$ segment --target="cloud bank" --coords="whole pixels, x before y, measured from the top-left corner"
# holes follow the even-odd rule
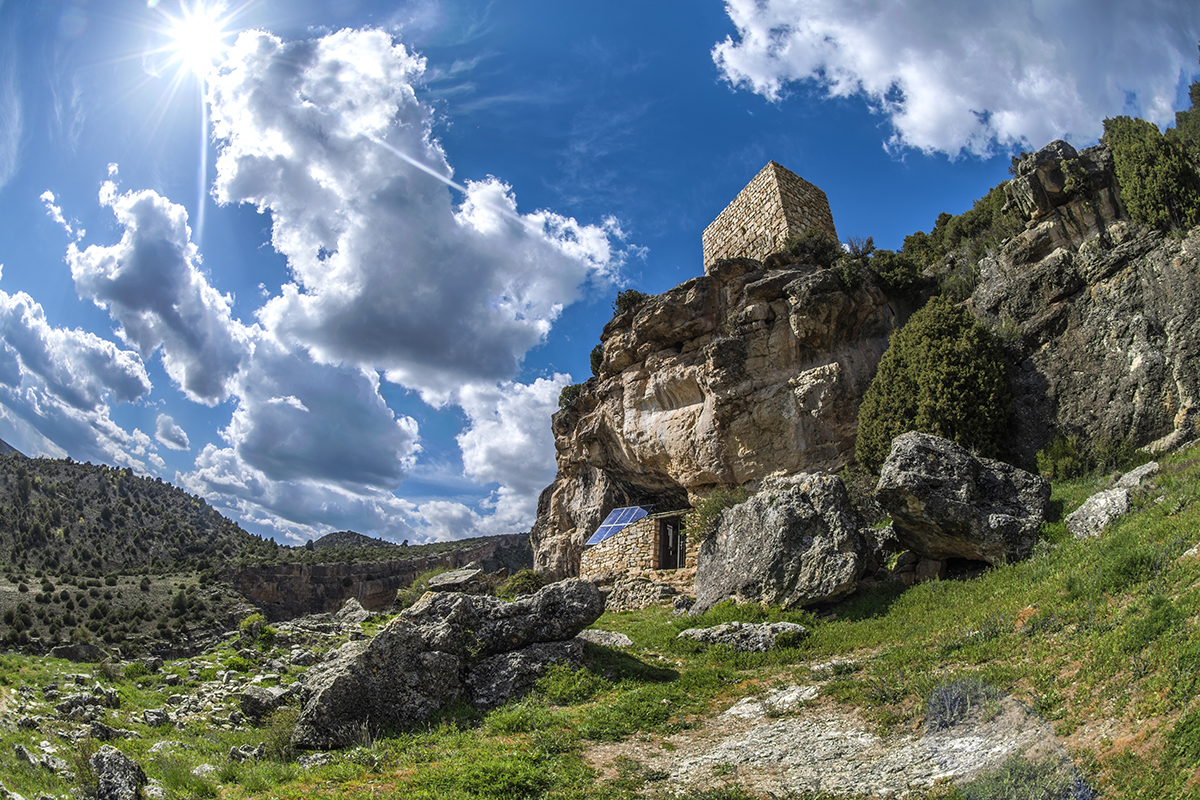
[[[1098,139],[1104,117],[1133,113],[1163,125],[1172,122],[1176,85],[1183,75],[1194,74],[1200,19],[1193,2],[1177,0],[1147,4],[1085,2],[963,3],[952,0],[915,0],[911,3],[870,0],[727,0],[726,9],[738,33],[713,47],[712,56],[722,75],[735,87],[746,88],[774,101],[783,98],[790,83],[810,83],[831,97],[861,96],[890,121],[893,131],[887,146],[958,155],[964,151],[982,156],[1018,145],[1038,147],[1058,137],[1082,144]]]

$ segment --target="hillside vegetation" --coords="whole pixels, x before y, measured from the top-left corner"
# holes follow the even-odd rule
[[[119,692],[120,707],[107,713],[106,723],[138,734],[119,745],[174,797],[287,798],[394,796],[412,798],[691,798],[695,800],[739,800],[756,796],[740,787],[738,765],[715,766],[706,786],[686,788],[672,783],[676,749],[722,733],[714,718],[737,700],[786,686],[814,687],[813,697],[786,715],[853,712],[885,737],[956,724],[937,703],[968,685],[984,703],[1009,694],[1049,721],[1079,770],[1070,780],[1048,762],[1018,759],[960,786],[943,783],[914,791],[913,798],[1200,798],[1200,557],[1196,549],[1200,519],[1200,447],[1163,458],[1161,472],[1135,499],[1135,511],[1094,540],[1072,540],[1061,519],[1091,493],[1110,484],[1106,474],[1054,484],[1053,518],[1033,559],[992,569],[975,580],[924,583],[908,589],[889,583],[860,594],[823,615],[723,604],[698,619],[672,618],[664,608],[604,615],[593,627],[627,633],[634,645],[622,648],[587,645],[585,668],[551,670],[534,695],[484,714],[459,708],[418,731],[362,730],[358,745],[306,769],[286,742],[296,711],[285,708],[260,726],[228,721],[237,696],[179,715],[174,729],[146,726],[140,710],[163,707],[171,694],[212,698],[219,687],[272,669],[261,685],[290,684],[306,668],[287,663],[299,646],[326,651],[346,640],[346,633],[319,640],[290,628],[239,641],[151,672],[134,664],[96,666],[93,677]],[[87,788],[88,770],[69,780],[17,761],[13,747],[47,740],[66,753],[95,751],[96,742],[66,740],[70,723],[46,720],[38,730],[10,729],[0,734],[0,771],[8,788],[28,796]],[[763,654],[745,654],[674,638],[685,627],[767,619],[799,622],[810,629],[809,637]],[[36,711],[43,690],[79,666],[10,654],[0,666],[0,705],[24,701]],[[231,746],[267,744],[263,757],[240,764],[228,756]],[[779,791],[772,797],[813,800],[853,794]],[[181,743],[170,750],[151,750],[163,738]]]

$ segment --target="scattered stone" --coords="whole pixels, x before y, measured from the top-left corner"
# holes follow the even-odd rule
[[[91,756],[90,763],[98,782],[97,800],[137,800],[139,789],[148,781],[145,773],[138,764],[115,748],[109,745],[102,745],[98,751]]]
[[[167,704],[173,706],[182,706],[187,699],[187,696],[179,694],[172,694],[167,699]]]
[[[335,616],[335,621],[341,624],[360,624],[370,619],[371,613],[363,607],[361,603],[355,598],[349,598]]]
[[[1116,484],[1116,488],[1134,489],[1140,487],[1143,481],[1157,474],[1160,468],[1159,462],[1151,461],[1126,473],[1119,478]]]
[[[148,784],[143,787],[143,794],[146,800],[167,800],[168,795],[164,787],[156,780],[151,780]]]
[[[93,663],[102,661],[105,656],[104,651],[94,644],[78,643],[67,645],[60,645],[50,650],[50,657],[63,659],[78,663]]]
[[[115,739],[131,738],[137,736],[134,732],[115,728],[98,721],[92,721],[89,727],[89,733],[91,737],[101,741],[111,741]]]
[[[723,644],[741,652],[765,652],[775,646],[780,636],[789,636],[795,641],[807,634],[807,629],[799,624],[784,622],[753,624],[734,621],[707,628],[693,628],[682,631],[676,638],[686,638],[710,645]]]
[[[287,690],[281,687],[266,688],[258,686],[249,686],[239,695],[239,705],[241,712],[254,722],[260,721],[286,702]]]
[[[301,667],[306,667],[316,663],[317,657],[311,651],[305,650],[293,653],[290,659],[290,663],[294,666]]]
[[[448,593],[429,593],[386,625],[371,641],[349,641],[326,661],[310,670],[303,689],[304,705],[293,736],[296,746],[315,749],[340,746],[350,730],[365,722],[384,727],[410,727],[457,700],[479,698],[482,702],[495,703],[502,690],[482,688],[483,663],[492,657],[524,650],[532,645],[564,642],[595,621],[604,610],[603,597],[592,583],[575,579],[548,585],[531,596],[507,603],[495,597]],[[534,663],[545,663],[546,649],[532,650],[510,662],[489,662],[487,669],[513,691],[522,691],[532,682],[526,679]]]
[[[297,757],[297,763],[301,768],[309,769],[328,765],[334,762],[335,758],[332,754],[323,752],[317,752],[310,754],[304,755]]]
[[[933,435],[911,432],[896,438],[882,467],[875,498],[890,515],[899,544],[930,560],[959,558],[996,564],[1026,559],[1031,553],[1049,505],[1050,485],[1042,478],[1000,461],[977,457],[953,442]]]
[[[0,800],[25,800],[25,798],[21,795],[8,789],[3,783],[0,783]]]
[[[13,749],[18,761],[26,764],[29,766],[38,766],[41,759],[37,756],[25,746],[21,744],[15,744]]]
[[[61,758],[47,754],[41,757],[40,762],[41,766],[56,775],[65,777],[69,776],[73,777],[68,762]]]
[[[1067,516],[1065,521],[1069,530],[1075,538],[1087,538],[1097,536],[1114,520],[1129,513],[1132,507],[1129,488],[1114,488],[1096,493],[1089,497],[1078,509]]]
[[[177,674],[173,673],[169,673],[164,676],[164,683],[168,686],[178,686],[181,682],[181,677]]]
[[[205,763],[194,767],[191,771],[192,775],[203,778],[217,771],[217,767],[211,764]]]
[[[265,745],[260,744],[256,747],[245,745],[231,747],[228,756],[229,760],[241,763],[248,761],[261,759],[265,754]]]
[[[839,599],[854,591],[871,555],[860,531],[865,526],[852,505],[842,478],[819,473],[764,480],[760,491],[745,502],[723,512],[715,533],[700,544],[695,584],[696,601],[689,613],[694,616],[725,600],[797,607]]]
[[[577,638],[596,645],[611,647],[625,647],[630,646],[634,643],[628,636],[622,633],[590,629],[586,629],[577,634]]]
[[[483,590],[483,582],[484,570],[479,568],[473,569],[460,569],[440,574],[430,579],[428,583],[428,591],[435,592],[457,592],[475,594]]]
[[[172,721],[171,715],[165,710],[160,708],[145,709],[142,714],[144,723],[148,726],[153,727],[157,727],[170,724]]]
[[[36,715],[32,715],[18,718],[16,724],[18,729],[38,731],[42,721],[42,717]]]
[[[156,743],[150,747],[148,752],[155,754],[162,752],[166,752],[178,748],[182,748],[186,749],[186,745],[182,742],[169,740],[163,740]]]

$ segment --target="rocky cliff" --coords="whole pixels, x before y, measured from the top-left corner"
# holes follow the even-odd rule
[[[891,297],[870,280],[851,288],[834,272],[801,263],[770,269],[754,259],[735,259],[716,262],[706,273],[613,318],[602,332],[603,358],[598,375],[584,385],[581,394],[553,418],[559,473],[540,499],[538,519],[532,533],[536,569],[555,576],[576,575],[582,543],[614,506],[649,503],[678,507],[720,485],[740,485],[770,476],[807,471],[836,471],[852,459],[858,405],[890,336],[925,299],[917,296]]]
[[[850,288],[833,271],[800,264],[776,268],[774,255],[765,263],[741,258],[718,262],[706,273],[615,317],[602,331],[603,363],[575,400],[553,417],[559,475],[542,494],[532,537],[536,569],[557,576],[576,575],[582,543],[611,508],[636,503],[678,507],[717,486],[753,483],[767,476],[837,470],[853,459],[858,405],[892,333],[926,297],[888,295],[870,280]],[[1131,223],[1121,203],[1111,155],[1103,145],[1078,152],[1065,142],[1056,142],[1019,160],[1006,187],[1008,210],[1026,224],[978,261],[978,280],[967,306],[1007,344],[1016,410],[1009,459],[1025,468],[1035,467],[1037,451],[1059,436],[1078,434],[1086,441],[1161,447],[1195,436],[1200,359],[1200,228],[1185,235],[1168,235]]]
[[[1055,142],[1021,160],[1007,189],[1010,208],[1026,220],[1025,229],[980,262],[980,280],[969,302],[976,314],[1009,344],[1013,363],[1011,374],[1016,405],[1011,458],[1026,467],[1034,465],[1036,452],[1058,435],[1079,434],[1083,439],[1161,448],[1196,435],[1196,401],[1200,387],[1200,227],[1185,234],[1167,235],[1130,222],[1121,206],[1110,153],[1103,145],[1077,152],[1065,142]]]
[[[228,576],[234,587],[257,606],[273,621],[293,618],[305,614],[335,612],[350,598],[356,598],[365,608],[375,611],[387,611],[395,599],[397,590],[410,584],[418,574],[433,569],[454,569],[476,561],[489,572],[504,568],[514,571],[530,566],[531,556],[527,537],[523,534],[490,537],[478,545],[428,556],[375,562],[343,562],[312,564],[292,563],[252,565],[241,568]]]

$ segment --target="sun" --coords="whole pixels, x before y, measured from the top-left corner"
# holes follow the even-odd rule
[[[227,46],[225,40],[231,33],[226,27],[229,21],[223,5],[197,2],[190,7],[182,3],[180,15],[168,17],[167,33],[172,42],[171,49],[174,58],[182,68],[203,79],[221,59]]]

